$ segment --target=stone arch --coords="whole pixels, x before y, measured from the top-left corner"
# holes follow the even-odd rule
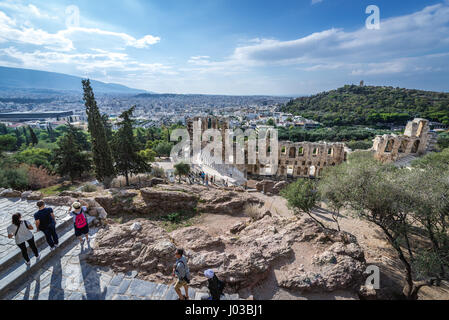
[[[328,148],[328,154],[329,156],[333,156],[333,155],[334,151],[333,153],[333,148]]]
[[[309,176],[311,176],[315,177],[317,172],[317,170],[315,166],[311,166],[309,169]]]
[[[298,153],[300,156],[304,155],[304,147],[299,147],[298,149]]]
[[[294,173],[294,169],[293,165],[289,165],[288,167],[287,165],[287,175],[293,175]]]
[[[289,150],[289,158],[296,158],[296,149],[295,147],[291,147]]]
[[[420,144],[420,140],[416,140],[413,144],[413,146],[411,152],[412,153],[418,153],[419,148]]]
[[[401,143],[398,151],[400,152],[398,153],[405,153],[407,149],[408,143],[408,141],[407,140],[403,140]]]
[[[313,153],[313,156],[317,156],[318,154],[318,148],[314,148],[313,151],[312,155]]]
[[[392,139],[388,140],[388,141],[384,152],[389,153],[393,151],[394,143],[394,139]]]

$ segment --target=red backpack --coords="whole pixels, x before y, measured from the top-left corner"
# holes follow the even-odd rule
[[[85,217],[83,209],[79,214],[76,214],[75,221],[75,227],[78,229],[80,229],[86,226],[87,224],[86,218]]]

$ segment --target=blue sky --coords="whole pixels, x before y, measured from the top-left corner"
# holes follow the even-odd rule
[[[0,0],[0,65],[66,73],[158,92],[221,94],[237,94],[298,95],[311,94],[364,80],[367,84],[386,85],[449,92],[449,0],[443,0],[291,0],[266,1],[258,0],[167,0],[162,1],[134,0],[57,1],[53,0],[20,1]],[[364,12],[369,4],[380,8],[380,29],[374,30],[364,27],[368,15]],[[71,12],[74,5],[79,11],[79,25]]]

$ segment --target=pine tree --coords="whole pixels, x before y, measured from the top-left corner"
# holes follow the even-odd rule
[[[99,109],[95,100],[94,94],[90,84],[90,80],[82,80],[84,95],[83,99],[85,103],[88,120],[88,129],[91,135],[92,144],[93,160],[95,167],[95,172],[96,178],[104,184],[108,188],[115,175],[111,150],[107,138],[107,136]]]
[[[151,168],[151,166],[147,164],[144,158],[139,154],[139,150],[136,139],[133,133],[133,126],[135,121],[131,119],[135,106],[122,113],[119,117],[123,120],[118,124],[119,128],[117,132],[115,133],[112,144],[114,153],[116,167],[116,171],[120,174],[124,175],[126,179],[126,185],[129,186],[129,174],[136,174],[144,172],[148,172]]]
[[[81,146],[77,143],[76,136],[76,129],[68,122],[68,130],[58,142],[58,146],[55,150],[53,162],[55,168],[55,172],[62,176],[69,176],[72,183],[85,172],[89,172],[92,168],[91,160],[88,153],[82,151]]]
[[[33,146],[37,145],[38,143],[38,139],[33,129],[29,126],[28,127],[30,134],[31,142]]]
[[[8,134],[8,131],[6,125],[4,123],[0,123],[0,135],[4,135]]]

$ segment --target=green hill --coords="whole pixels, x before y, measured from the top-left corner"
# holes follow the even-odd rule
[[[318,121],[328,126],[337,125],[373,125],[379,123],[392,123],[403,124],[407,121],[416,117],[420,117],[444,123],[449,125],[449,93],[444,93],[388,87],[346,85],[341,88],[307,97],[303,97],[292,100],[280,109],[284,112],[288,112]]]

